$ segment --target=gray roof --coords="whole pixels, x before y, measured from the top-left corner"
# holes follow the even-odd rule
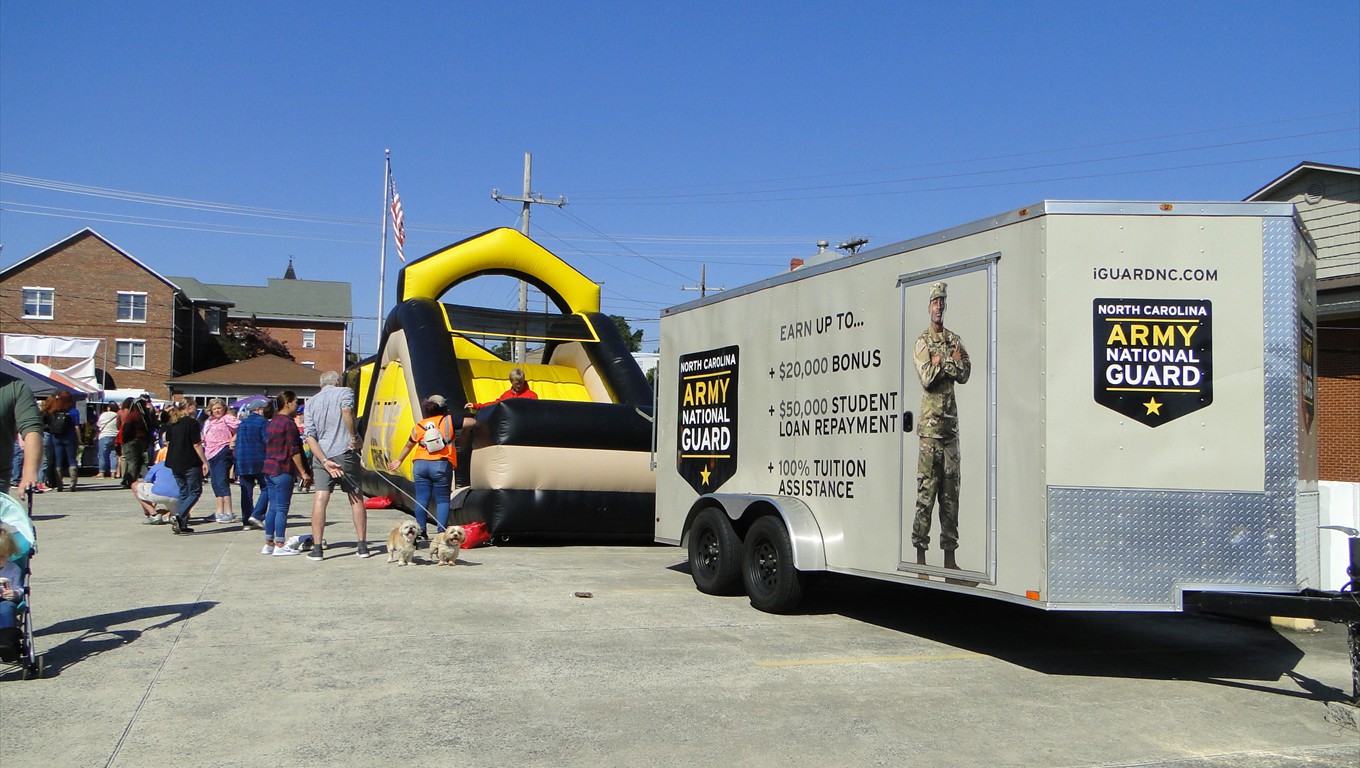
[[[221,304],[231,306],[232,302],[216,290],[214,286],[204,284],[194,278],[188,277],[171,278],[183,291],[191,301]]]
[[[1290,170],[1273,180],[1244,199],[1249,202],[1271,199],[1277,189],[1286,183],[1309,172],[1317,171],[1345,175],[1360,175],[1360,169],[1347,166],[1342,166],[1305,161],[1300,163]]]
[[[232,318],[255,316],[264,319],[332,322],[343,323],[352,321],[351,284],[346,282],[268,278],[268,286],[247,286],[199,283],[191,278],[169,278],[179,283],[191,297],[203,297],[202,300],[233,305],[227,315]]]
[[[268,354],[185,375],[166,381],[170,386],[199,385],[288,387],[299,389],[310,387],[319,388],[319,371],[274,355]]]

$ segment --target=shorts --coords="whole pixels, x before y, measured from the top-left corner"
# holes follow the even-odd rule
[[[357,453],[348,450],[337,456],[329,457],[339,463],[345,474],[338,478],[332,477],[321,462],[313,455],[312,460],[312,472],[315,491],[329,492],[337,488],[348,493],[360,493],[358,482],[359,474],[361,470]]]
[[[177,515],[179,501],[177,497],[162,496],[154,493],[152,489],[152,484],[148,482],[140,482],[137,487],[136,493],[138,498],[159,510],[166,511],[173,515]]]

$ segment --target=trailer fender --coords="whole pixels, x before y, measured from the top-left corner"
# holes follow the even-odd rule
[[[774,514],[780,517],[789,533],[793,545],[794,565],[800,571],[822,571],[826,569],[825,545],[821,529],[809,507],[796,497],[741,494],[719,494],[703,495],[695,501],[689,510],[681,539],[681,546],[686,545],[693,520],[700,510],[711,507],[721,509],[733,522],[738,534],[742,536],[753,521],[759,517]]]

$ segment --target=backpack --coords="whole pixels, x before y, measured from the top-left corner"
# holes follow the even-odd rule
[[[129,443],[140,438],[145,438],[145,422],[139,411],[133,408],[129,417],[121,425],[119,429],[120,442]]]
[[[58,410],[51,413],[49,417],[48,429],[51,435],[59,437],[64,436],[71,430],[71,417],[68,411],[62,410]]]
[[[440,427],[441,419],[432,419],[422,423],[423,431],[422,437],[420,441],[425,450],[431,453],[437,453],[445,449],[447,442]]]

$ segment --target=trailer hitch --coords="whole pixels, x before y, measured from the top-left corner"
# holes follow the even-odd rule
[[[1239,592],[1208,592],[1186,593],[1183,606],[1188,610],[1244,616],[1276,616],[1302,618],[1345,624],[1347,628],[1348,653],[1351,664],[1352,690],[1348,704],[1360,708],[1360,530],[1340,525],[1326,525],[1318,527],[1343,532],[1349,539],[1348,582],[1337,591],[1304,590],[1295,594],[1282,594]]]
[[[1349,548],[1348,583],[1339,591],[1343,599],[1349,597],[1353,604],[1360,605],[1360,530],[1343,525],[1324,525],[1319,528],[1341,531],[1348,537]],[[1353,619],[1347,622],[1349,655],[1352,669],[1352,697],[1350,702],[1351,706],[1360,706],[1360,620]]]

